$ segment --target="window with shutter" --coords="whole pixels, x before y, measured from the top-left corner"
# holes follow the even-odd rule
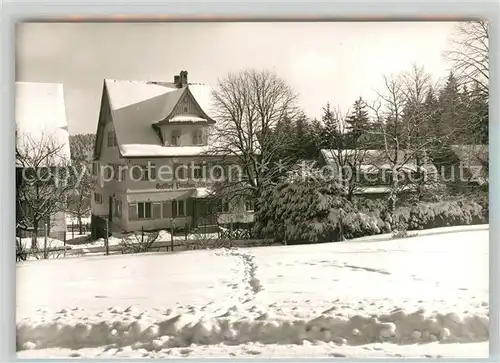
[[[192,199],[188,199],[186,202],[186,215],[189,216],[193,216],[193,201]],[[204,205],[203,203],[202,205]]]
[[[172,203],[168,201],[164,201],[163,203],[162,201],[162,215],[164,219],[173,217],[172,216]]]
[[[177,217],[177,201],[175,200],[173,200],[171,204],[172,208],[172,216],[173,218]]]
[[[155,219],[161,219],[161,203],[159,202],[153,204],[153,213],[152,218]]]
[[[134,221],[138,220],[137,205],[138,204],[133,203],[131,204],[129,204],[129,219],[130,221]]]
[[[179,200],[178,203],[178,216],[185,216],[186,214],[185,201],[183,200]]]

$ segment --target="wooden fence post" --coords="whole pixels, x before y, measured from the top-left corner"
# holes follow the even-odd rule
[[[109,254],[109,241],[108,236],[109,238],[109,222],[107,218],[105,220],[105,242],[106,256],[110,255]]]
[[[47,223],[46,221],[44,224],[44,249],[43,254],[44,258],[48,257],[47,246],[47,236],[48,232]]]
[[[174,248],[174,236],[175,224],[175,220],[173,217],[171,220],[171,252],[173,252]]]

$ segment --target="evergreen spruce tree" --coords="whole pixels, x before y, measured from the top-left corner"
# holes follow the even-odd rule
[[[325,107],[323,107],[323,113],[322,117],[323,125],[323,137],[322,148],[328,149],[332,149],[338,147],[339,137],[340,133],[339,122],[337,117],[331,107],[330,103],[327,103]]]
[[[362,137],[367,135],[370,126],[369,121],[369,114],[368,114],[366,102],[360,97],[359,99],[355,101],[353,107],[352,111],[346,119],[346,130],[348,133],[347,137],[348,141],[349,147],[355,148],[359,148],[361,143],[367,140],[362,140]]]
[[[445,85],[439,94],[440,114],[440,120],[439,122],[441,126],[442,135],[439,135],[452,143],[458,141],[463,136],[463,132],[461,132],[460,127],[462,125],[462,121],[466,115],[466,111],[463,106],[463,102],[459,93],[459,87],[457,79],[451,71]]]

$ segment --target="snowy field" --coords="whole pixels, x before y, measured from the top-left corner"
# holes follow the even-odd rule
[[[384,240],[380,237],[340,243],[220,250],[102,256],[34,261],[19,264],[17,268],[17,327],[19,358],[78,357],[120,358],[129,357],[175,358],[180,357],[296,357],[454,357],[483,358],[488,356],[489,324],[488,226],[427,231],[417,237]]]

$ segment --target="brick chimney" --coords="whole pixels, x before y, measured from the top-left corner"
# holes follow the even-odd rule
[[[178,88],[183,88],[181,87],[187,86],[188,82],[188,72],[184,70],[182,71],[181,71],[179,75],[175,75],[174,78],[174,82]]]

